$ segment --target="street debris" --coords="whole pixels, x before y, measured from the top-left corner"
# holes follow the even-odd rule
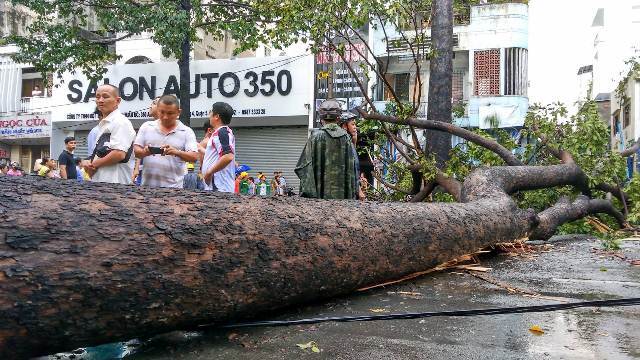
[[[390,295],[399,295],[403,297],[406,297],[414,299],[421,299],[423,298],[423,294],[418,292],[397,291],[390,291],[386,293]]]
[[[463,255],[441,264],[431,269],[410,274],[398,279],[374,285],[361,288],[357,290],[361,292],[396,284],[436,272],[449,271],[453,273],[459,273],[454,270],[462,270],[466,272],[474,271],[477,272],[489,272],[491,268],[481,266],[479,258],[484,255],[497,253],[515,257],[523,257],[527,259],[533,259],[538,252],[549,252],[554,246],[550,244],[538,245],[532,245],[525,243],[529,238],[521,238],[511,242],[499,243],[493,246],[479,250],[473,253]]]
[[[320,353],[321,351],[321,349],[320,349],[315,341],[310,341],[310,342],[302,344],[296,344],[300,349],[305,350],[309,350],[313,352],[314,353]]]
[[[544,334],[545,333],[543,329],[539,326],[538,325],[534,325],[530,327],[529,330],[531,333],[537,336],[540,336]]]
[[[604,234],[609,234],[613,232],[613,230],[608,226],[598,219],[594,217],[590,216],[586,216],[588,217],[585,217],[586,221],[597,231]]]
[[[487,275],[469,271],[468,274],[482,280],[492,284],[498,287],[506,290],[510,293],[515,294],[519,294],[528,297],[538,298],[548,300],[552,300],[562,302],[568,302],[568,299],[556,297],[546,296],[530,290],[524,289],[519,288],[503,282],[497,280]]]

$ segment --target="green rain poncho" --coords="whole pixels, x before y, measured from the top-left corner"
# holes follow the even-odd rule
[[[330,123],[319,129],[313,130],[298,161],[295,171],[300,180],[300,195],[304,197],[328,199],[354,199],[357,192],[355,188],[355,162],[351,139],[348,133],[336,124]]]

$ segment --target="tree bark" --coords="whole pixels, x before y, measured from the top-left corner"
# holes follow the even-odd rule
[[[461,199],[462,184],[457,180],[448,176],[444,173],[438,169],[436,176],[436,182],[448,193],[453,196],[456,201],[460,201]]]
[[[36,178],[0,177],[0,359],[19,359],[181,329],[194,329],[200,324],[234,321],[288,306],[347,293],[359,288],[430,268],[450,259],[488,245],[524,237],[540,221],[533,212],[519,209],[508,194],[520,190],[573,183],[577,167],[573,164],[543,167],[505,167],[481,168],[469,175],[462,188],[462,203],[417,204],[251,197],[226,194],[93,183],[82,184]]]
[[[545,210],[539,214],[539,224],[529,238],[535,240],[548,240],[556,231],[559,226],[567,222],[577,220],[593,213],[606,213],[614,217],[620,226],[624,227],[626,223],[624,216],[612,206],[611,202],[603,199],[590,199],[585,196],[579,196],[576,200],[572,202],[566,197],[561,198],[555,205]]]
[[[190,90],[190,55],[191,47],[189,30],[185,31],[183,42],[181,45],[181,55],[178,62],[179,68],[179,80],[180,84],[179,89],[179,96],[181,108],[180,121],[187,126],[190,126],[190,117],[191,113],[190,108],[190,101],[191,97]],[[191,0],[181,0],[180,6],[182,11],[185,11],[190,18],[191,8]]]
[[[427,114],[428,119],[451,123],[452,119],[452,99],[453,47],[453,0],[434,0],[432,4],[433,8],[433,20],[431,29],[432,47],[436,54],[430,58],[430,69]],[[426,151],[435,154],[437,167],[442,168],[448,159],[451,148],[451,134],[443,132],[426,131]]]

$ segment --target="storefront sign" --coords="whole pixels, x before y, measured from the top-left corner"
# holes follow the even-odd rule
[[[330,83],[333,87],[332,98],[344,99],[351,103],[355,103],[353,107],[360,105],[360,100],[364,99],[361,88],[358,83],[358,79],[363,87],[367,88],[367,80],[363,68],[364,60],[362,56],[367,54],[367,50],[364,43],[355,43],[357,44],[347,45],[344,54],[344,59],[348,62],[349,66],[346,64],[337,52],[333,51],[320,52],[316,57],[317,90],[316,99],[326,99],[328,96]],[[353,75],[355,71],[357,78]],[[350,110],[352,106],[347,105]]]
[[[51,133],[51,123],[49,114],[43,115],[22,115],[16,116],[0,117],[0,140],[5,139],[36,138],[50,137]]]
[[[369,53],[365,42],[368,38],[368,26],[364,26],[357,34],[352,31],[348,32],[349,41],[341,40],[337,36],[335,42],[341,43],[332,47],[327,46],[315,56],[316,81],[315,106],[316,111],[324,99],[334,98],[340,102],[344,110],[351,110],[364,104],[365,100],[362,89],[368,89],[368,81],[365,72],[367,68],[366,59]],[[342,46],[342,56],[335,50],[335,46]],[[317,118],[313,126],[321,126]]]
[[[207,117],[212,104],[218,101],[228,102],[234,109],[236,117],[296,116],[308,114],[305,104],[310,104],[312,100],[312,56],[301,57],[251,58],[193,61],[191,65],[190,104],[192,117]],[[106,82],[118,87],[122,101],[119,110],[131,119],[140,118],[148,118],[149,105],[154,98],[167,94],[179,94],[179,76],[178,65],[174,62],[110,66],[103,79],[97,82],[89,80],[79,73],[65,75],[59,88],[54,95],[54,102],[70,104],[62,107],[64,118],[55,120],[77,120],[90,119],[95,107],[95,94],[98,86]]]

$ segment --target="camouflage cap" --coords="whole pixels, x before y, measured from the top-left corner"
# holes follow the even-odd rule
[[[348,112],[343,112],[340,117],[338,123],[340,125],[347,123],[353,120],[355,120],[360,116],[350,111],[346,111]]]
[[[334,120],[339,119],[342,112],[341,105],[337,100],[333,99],[327,99],[321,103],[318,110],[318,114],[319,118],[323,120],[330,119]]]

